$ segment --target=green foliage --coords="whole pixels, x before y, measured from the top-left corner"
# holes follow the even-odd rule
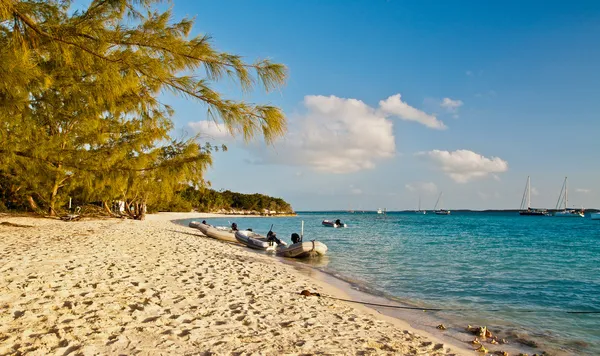
[[[206,212],[213,212],[221,210],[252,211],[262,213],[266,210],[275,211],[279,213],[293,213],[292,206],[280,198],[275,198],[260,194],[245,194],[233,192],[228,190],[220,192],[205,188],[199,189],[189,186],[179,192],[179,195],[186,201],[190,202],[193,208],[199,211]]]
[[[34,1],[0,0],[0,177],[0,192],[11,192],[10,199],[27,199],[29,203],[20,203],[34,209],[38,204],[54,215],[74,194],[81,202],[125,200],[132,217],[142,218],[147,204],[156,206],[165,201],[172,201],[177,188],[182,184],[203,185],[203,173],[211,163],[211,152],[218,147],[199,140],[200,136],[178,141],[170,137],[173,109],[157,100],[161,92],[170,91],[206,106],[210,117],[225,124],[230,133],[250,140],[261,134],[268,143],[286,132],[286,120],[280,108],[228,99],[211,88],[211,84],[224,78],[234,78],[245,92],[259,86],[268,91],[283,85],[286,77],[286,67],[263,59],[249,65],[239,56],[214,50],[209,36],[188,37],[194,22],[188,19],[173,22],[171,10],[161,12],[156,9],[157,0],[93,0],[85,10],[70,11],[71,1]]]

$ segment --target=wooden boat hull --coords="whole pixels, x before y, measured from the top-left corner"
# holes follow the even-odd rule
[[[193,224],[196,222],[191,222],[188,226],[196,228],[208,237],[223,241],[232,242],[237,243],[238,242],[235,237],[234,233],[224,229],[219,229],[212,226],[207,225],[199,223]]]
[[[322,256],[326,254],[327,250],[327,246],[321,242],[312,240],[314,241],[305,241],[293,244],[289,246],[281,247],[281,246],[276,249],[276,254],[280,256],[292,258],[307,258],[311,257]]]

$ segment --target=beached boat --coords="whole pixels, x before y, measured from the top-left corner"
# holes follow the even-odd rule
[[[237,241],[251,248],[261,250],[273,250],[277,247],[275,242],[269,242],[267,237],[251,231],[235,231],[235,237]],[[286,246],[287,244],[282,240],[280,246]]]
[[[450,210],[442,209],[437,210],[438,203],[441,206],[440,202],[443,194],[441,191],[439,196],[434,207],[434,213],[437,215],[450,215],[451,213],[451,211]]]
[[[189,227],[197,228],[199,230],[205,235],[212,238],[224,241],[231,242],[238,242],[235,237],[233,230],[231,228],[223,227],[216,227],[205,224],[194,222],[190,222]]]
[[[339,222],[339,220],[334,221],[328,220],[323,220],[322,223],[323,226],[338,228],[343,227],[347,227],[347,224]]]
[[[592,220],[600,220],[600,213],[592,213],[590,217],[591,217]]]
[[[559,211],[556,211],[549,216],[560,217],[584,217],[584,210],[572,209],[568,209],[568,187],[567,178],[566,176],[557,202],[556,209]]]
[[[311,240],[313,241],[303,241],[287,246],[281,246],[281,245],[276,248],[276,254],[279,256],[294,258],[304,258],[320,256],[325,255],[327,251],[327,246],[319,241]]]
[[[527,182],[523,196],[519,213],[522,216],[543,216],[547,214],[547,209],[531,209],[531,199],[530,178],[528,175]]]

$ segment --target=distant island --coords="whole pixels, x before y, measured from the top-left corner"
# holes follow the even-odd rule
[[[192,210],[200,212],[247,215],[285,216],[296,215],[290,204],[281,198],[277,198],[257,193],[251,194],[246,194],[234,192],[228,190],[222,191],[218,191],[211,189],[196,189],[192,187],[187,187],[176,195],[174,199],[166,204],[150,208],[159,211],[188,212]]]

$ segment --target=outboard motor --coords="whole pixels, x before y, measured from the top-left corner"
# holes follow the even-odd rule
[[[301,241],[300,236],[296,233],[292,233],[291,236],[291,240],[293,244],[297,243]]]
[[[231,228],[233,231],[238,231],[238,228],[236,223],[234,223],[236,222],[232,223]]]
[[[267,234],[267,241],[270,242],[274,242],[278,245],[281,244],[281,240],[280,240],[276,237],[276,233],[272,231],[269,231]]]

